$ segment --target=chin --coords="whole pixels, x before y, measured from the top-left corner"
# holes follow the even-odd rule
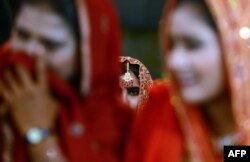
[[[129,103],[129,105],[132,109],[136,109],[138,107],[138,103]]]
[[[209,97],[204,96],[204,93],[199,93],[193,92],[187,93],[189,92],[181,92],[181,97],[184,102],[191,105],[200,105],[207,102],[208,98]]]

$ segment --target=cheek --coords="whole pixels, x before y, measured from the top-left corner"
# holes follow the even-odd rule
[[[209,53],[205,54],[204,52],[203,57],[198,57],[195,59],[193,59],[193,68],[195,72],[198,77],[198,82],[194,87],[188,88],[181,92],[183,92],[184,99],[185,98],[192,103],[198,103],[198,104],[206,102],[213,98],[217,97],[218,96],[223,92],[225,85],[224,69],[223,68],[222,60],[220,57],[220,53]]]
[[[223,68],[222,63],[223,62],[221,56],[220,50],[217,46],[213,45],[215,46],[210,46],[204,47],[198,51],[194,53],[189,56],[192,63],[192,67],[198,74],[201,77],[205,79],[211,79],[216,76],[218,75],[222,75]]]
[[[53,54],[50,56],[48,58],[49,63],[55,66],[72,66],[70,65],[74,63],[75,54],[73,53],[56,53],[58,54]]]
[[[55,52],[49,54],[47,60],[48,58],[48,64],[56,71],[62,76],[66,79],[70,77],[74,72],[75,71],[77,58],[76,57],[76,51],[74,48],[68,49],[62,48],[62,49]]]
[[[216,57],[208,61],[207,64],[207,68],[205,69],[204,67],[204,75],[206,72],[206,76],[204,76],[204,80],[205,80],[208,86],[207,89],[209,91],[212,93],[219,93],[220,89],[224,86],[225,78],[225,74],[223,65],[222,61],[223,60],[218,57],[216,59]]]
[[[205,55],[205,57],[200,57],[199,60],[196,60],[196,65],[197,65],[196,69],[198,69],[203,80],[214,82],[216,81],[217,82],[224,76],[224,72],[223,63],[221,56],[219,52],[213,53],[210,52]]]
[[[139,96],[132,96],[128,95],[127,101],[128,99],[129,105],[133,108],[137,108],[139,101]]]
[[[52,52],[48,53],[49,57],[49,62],[55,65],[68,66],[72,66],[69,64],[73,64],[75,62],[76,58],[76,45],[74,41],[72,40],[73,41],[68,41],[65,45],[56,50]]]
[[[136,109],[138,105],[139,101],[139,96],[132,96],[127,94],[127,90],[126,89],[122,89],[123,97],[123,101],[128,104],[131,108]]]
[[[14,50],[25,50],[25,47],[27,43],[26,42],[19,39],[18,38],[16,35],[17,34],[12,34],[10,41],[10,47]]]

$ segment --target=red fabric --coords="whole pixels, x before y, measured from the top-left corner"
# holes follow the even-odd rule
[[[112,95],[108,96],[104,93],[96,94],[87,98],[88,99],[81,100],[76,94],[70,86],[54,73],[52,71],[48,72],[48,76],[52,92],[60,104],[59,118],[57,127],[58,129],[58,134],[60,137],[60,141],[63,151],[70,162],[96,162],[100,161],[115,162],[121,160],[123,152],[123,147],[128,131],[131,118],[131,110],[122,104],[119,99]],[[1,53],[0,58],[0,76],[2,76],[5,68],[12,68],[12,65],[20,63],[24,65],[32,71],[34,66],[31,59],[25,55],[21,54],[12,54],[9,52]],[[26,162],[24,140],[17,135],[15,143],[15,161],[22,162]],[[84,127],[84,132],[82,136],[72,136],[70,131],[73,123],[81,123]],[[98,144],[97,150],[93,148],[93,144]]]
[[[91,65],[92,72],[91,73],[91,86],[94,90],[100,86],[111,86],[111,87],[115,86],[119,87],[119,78],[117,77],[120,73],[120,65],[117,57],[121,54],[121,41],[120,28],[117,15],[111,0],[85,0],[86,8],[87,6],[90,21],[91,35]],[[78,8],[81,9],[81,7]]]
[[[188,109],[188,120],[184,117],[180,122],[180,117],[177,112],[176,108],[172,105],[174,101],[169,92],[171,88],[171,84],[164,82],[155,82],[153,86],[149,95],[149,99],[142,112],[138,116],[135,122],[127,147],[125,162],[136,162],[140,161],[145,162],[181,162],[185,159],[189,159],[189,150],[187,144],[185,131],[183,131],[182,123],[188,127],[188,131],[192,131],[192,132],[195,137],[199,141],[199,150],[197,150],[203,157],[202,161],[207,162],[212,162],[221,161],[222,157],[219,155],[214,153],[213,149],[212,144],[209,137],[209,133],[206,124],[205,126],[204,118],[198,110],[198,109],[190,107]],[[197,144],[194,140],[193,143],[188,143],[193,146]],[[191,123],[192,127],[189,127]]]
[[[184,152],[184,141],[183,137],[175,112],[174,108],[170,102],[170,97],[168,93],[168,85],[165,83],[155,82],[152,88],[150,93],[148,102],[136,120],[127,148],[127,152],[125,161],[128,162],[177,162],[182,161],[182,156]]]
[[[81,100],[75,91],[70,86],[53,72],[50,71],[48,75],[52,92],[56,97],[61,106],[60,108],[57,127],[60,138],[60,144],[64,153],[70,162],[114,162],[121,161],[123,155],[123,151],[133,114],[132,110],[123,104],[120,97],[119,80],[119,72],[120,68],[118,58],[121,52],[120,34],[120,30],[116,14],[110,0],[84,0],[88,12],[90,27],[90,33],[91,79],[91,92]],[[32,60],[24,55],[12,55],[6,48],[1,52],[0,59],[0,75],[7,66],[15,64],[19,62],[25,65],[32,71],[33,69]],[[17,134],[14,153],[16,162],[23,162],[27,161],[25,151],[25,146],[22,139]],[[81,123],[84,127],[84,132],[83,136],[76,137],[71,135],[70,130],[73,123]],[[80,8],[81,6],[76,6]]]

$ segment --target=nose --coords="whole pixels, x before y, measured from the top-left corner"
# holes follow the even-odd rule
[[[127,90],[126,89],[122,89],[122,97],[124,102],[127,102],[128,101],[127,94]]]
[[[39,44],[40,43],[34,40],[32,41],[27,42],[27,44],[25,46],[25,52],[31,56],[43,55],[44,48]]]
[[[37,44],[36,41],[32,40],[28,42],[27,42],[24,48],[25,49],[25,53],[26,52],[30,55],[34,55],[36,52],[36,48]]]
[[[15,37],[13,37],[10,41],[10,45],[11,49],[13,49],[15,51],[22,51],[26,53],[31,56],[36,56],[38,55],[43,56],[46,51],[45,50],[45,49],[42,45],[37,39],[31,39],[24,41],[19,40]]]
[[[166,59],[166,64],[169,70],[174,71],[176,71],[187,68],[187,67],[189,64],[189,59],[185,51],[185,49],[178,47],[180,48],[176,48],[171,51],[170,52],[170,53],[165,56],[167,56]]]

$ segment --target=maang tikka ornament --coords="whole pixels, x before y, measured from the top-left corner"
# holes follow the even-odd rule
[[[122,83],[121,83],[123,88],[126,88],[134,86],[133,85],[133,79],[130,72],[129,67],[129,62],[127,62],[127,67],[126,72],[122,78]]]

